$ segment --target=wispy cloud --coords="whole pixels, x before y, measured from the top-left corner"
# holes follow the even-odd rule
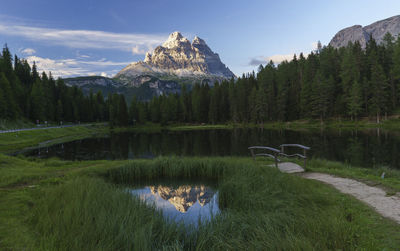
[[[258,57],[252,58],[249,63],[250,66],[256,66],[263,65],[268,63],[267,58],[262,56],[260,56]]]
[[[36,53],[36,50],[35,50],[31,48],[24,48],[26,49],[21,49],[20,52],[26,55],[32,55]]]
[[[30,56],[26,59],[31,65],[35,62],[39,72],[45,71],[46,72],[51,72],[54,77],[71,77],[76,76],[95,75],[99,75],[106,76],[110,77],[118,72],[118,70],[113,70],[109,71],[107,67],[119,66],[123,67],[129,64],[131,62],[115,62],[103,59],[95,61],[88,61],[73,59],[56,59],[44,58],[36,56]]]
[[[271,61],[273,61],[273,63],[278,64],[282,63],[284,61],[290,61],[293,59],[294,55],[295,54],[278,54],[273,56],[265,57],[261,56],[255,57],[250,60],[249,65],[254,66],[258,66],[261,64],[267,64]]]
[[[2,35],[22,37],[29,40],[38,41],[52,45],[55,45],[78,49],[112,49],[126,51],[132,51],[132,48],[141,48],[140,52],[144,52],[162,43],[167,37],[167,35],[141,34],[134,34],[118,33],[90,30],[72,30],[48,28],[36,27],[32,27],[24,25],[17,25],[0,23],[0,34]]]
[[[259,66],[260,64],[264,65],[270,63],[268,62],[273,61],[273,63],[278,64],[282,63],[284,61],[289,61],[293,60],[295,54],[296,56],[300,55],[300,53],[290,53],[288,54],[278,54],[270,56],[257,56],[250,59],[249,65],[252,66]],[[318,42],[312,42],[314,43],[310,43],[311,48],[310,52],[316,50],[318,46]],[[303,53],[303,57],[307,57],[310,53]]]
[[[154,47],[150,46],[145,47],[137,45],[136,46],[132,48],[131,53],[132,51],[132,55],[142,55],[149,51],[152,51]]]

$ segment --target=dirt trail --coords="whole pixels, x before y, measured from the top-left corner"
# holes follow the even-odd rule
[[[332,185],[342,193],[349,194],[362,201],[370,206],[383,216],[391,219],[395,221],[400,224],[400,193],[391,196],[387,196],[387,193],[383,189],[376,187],[369,186],[361,182],[352,179],[337,177],[332,175],[320,173],[303,173],[301,176],[305,178],[310,179],[316,180]]]

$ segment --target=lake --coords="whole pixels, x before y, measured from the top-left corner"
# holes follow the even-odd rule
[[[38,148],[23,152],[27,156],[42,158],[56,157],[67,160],[121,159],[152,158],[159,156],[250,156],[247,146],[260,145],[276,147],[284,143],[296,143],[312,147],[309,156],[344,162],[363,167],[386,166],[400,170],[400,132],[386,131],[379,129],[370,129],[361,131],[351,130],[318,130],[310,131],[276,130],[253,128],[251,129],[214,130],[172,131],[165,131],[154,133],[132,132],[114,133],[102,138],[89,138],[46,147]]]

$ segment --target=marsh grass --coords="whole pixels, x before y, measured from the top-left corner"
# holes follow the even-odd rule
[[[174,239],[184,239],[185,232],[180,226],[166,224],[160,213],[137,198],[120,189],[97,178],[77,178],[53,189],[48,189],[33,212],[32,223],[36,230],[40,232],[42,237],[38,244],[41,249],[48,250],[127,250],[133,248],[139,250],[159,249],[163,247],[174,246]]]
[[[287,249],[292,250],[323,250],[330,249],[351,250],[359,248],[369,250],[398,247],[400,243],[400,233],[398,225],[379,216],[363,204],[320,183],[281,173],[274,168],[264,166],[247,158],[175,158],[129,161],[120,167],[102,169],[93,176],[84,178],[75,176],[66,182],[42,188],[42,192],[37,194],[36,203],[30,219],[30,224],[35,232],[37,240],[35,247],[47,250],[149,250],[153,249],[174,250],[259,250]],[[141,180],[149,181],[157,179],[213,179],[218,182],[219,196],[219,204],[223,211],[210,222],[201,224],[195,229],[164,220],[159,212],[130,194],[120,184],[133,185]]]

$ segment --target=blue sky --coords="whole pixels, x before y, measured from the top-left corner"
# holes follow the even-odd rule
[[[300,52],[309,53],[319,39],[325,46],[340,29],[356,24],[367,25],[376,21],[400,14],[400,1],[383,0],[377,1],[362,0],[308,1],[255,1],[224,0],[180,1],[166,0],[120,1],[86,0],[74,1],[16,0],[10,1],[2,0],[0,12],[0,43],[7,43],[12,52],[33,62],[37,62],[39,70],[51,71],[56,76],[101,75],[112,76],[129,63],[144,59],[145,52],[151,50],[162,43],[173,31],[179,31],[190,40],[197,35],[205,40],[213,51],[218,53],[225,64],[237,75],[257,69],[256,63],[262,63],[269,59],[279,61]]]

